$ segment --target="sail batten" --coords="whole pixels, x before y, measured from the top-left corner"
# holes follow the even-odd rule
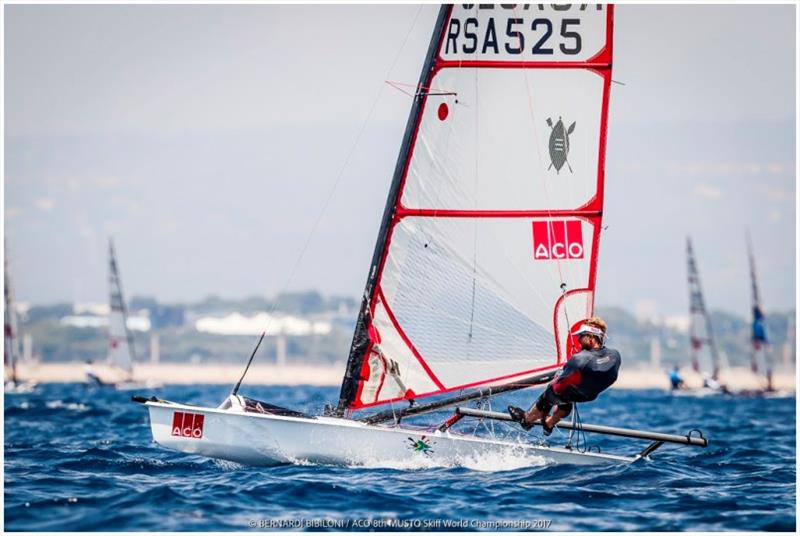
[[[401,150],[354,337],[339,404],[339,412],[528,376],[533,372],[557,369],[570,357],[568,341],[571,325],[592,314],[603,205],[605,142],[610,85],[613,6],[595,6],[590,10],[558,6],[518,10],[481,4],[442,7],[418,88],[442,88],[438,93],[417,93]]]

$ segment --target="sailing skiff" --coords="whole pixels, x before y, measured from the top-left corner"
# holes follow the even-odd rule
[[[37,384],[29,380],[22,381],[19,377],[17,368],[20,360],[17,311],[12,288],[7,255],[4,255],[4,371],[7,376],[4,380],[4,394],[28,394],[33,392]]]
[[[642,439],[650,443],[635,455],[625,456],[457,432],[461,420],[509,420],[508,415],[460,407],[443,423],[426,428],[410,426],[416,416],[548,382],[576,350],[572,328],[593,314],[604,195],[606,137],[611,80],[614,5],[459,4],[441,6],[415,93],[383,215],[338,401],[321,416],[308,415],[237,395],[241,380],[219,408],[190,406],[153,398],[133,397],[148,408],[153,436],[160,445],[184,452],[249,464],[305,462],[347,464],[423,460],[457,463],[471,457],[501,453],[575,464],[627,463],[646,457],[666,442],[705,447],[706,439],[695,435],[677,436],[572,423],[573,430]]]
[[[112,368],[114,376],[106,377],[100,377],[93,369],[89,362],[86,374],[86,379],[89,385],[96,387],[111,387],[117,390],[126,391],[147,388],[158,388],[162,384],[152,381],[143,382],[134,380],[134,363],[136,359],[134,340],[128,325],[128,319],[127,308],[123,292],[121,278],[113,241],[109,238],[108,247],[109,271],[109,309],[107,339],[108,343],[106,361]]]
[[[665,442],[706,447],[708,441],[701,435],[680,436],[616,429],[591,430],[591,425],[581,425],[579,429],[626,436],[651,441],[644,449],[634,455],[619,455],[532,443],[520,440],[495,439],[438,430],[414,429],[394,424],[377,425],[355,420],[328,416],[313,416],[273,407],[264,410],[274,413],[251,412],[245,409],[246,399],[233,395],[221,408],[207,408],[156,400],[136,399],[145,404],[149,410],[153,439],[161,445],[178,451],[250,465],[265,466],[293,463],[311,463],[356,466],[385,465],[410,466],[418,465],[459,466],[491,457],[523,458],[533,463],[566,463],[584,465],[615,463],[631,463],[647,457]],[[507,420],[509,415],[488,412],[462,410],[477,417]]]

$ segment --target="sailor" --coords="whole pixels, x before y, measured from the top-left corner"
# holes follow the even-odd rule
[[[574,403],[591,401],[616,381],[621,360],[618,350],[605,347],[607,325],[602,319],[595,317],[585,320],[573,334],[578,337],[582,350],[578,352],[569,360],[527,412],[518,407],[509,406],[508,410],[513,420],[520,423],[523,429],[529,430],[535,422],[541,419],[545,435],[550,435],[555,425],[562,419],[571,413]],[[557,406],[556,411],[550,416],[552,406]]]
[[[671,385],[671,390],[676,390],[684,388],[685,384],[682,378],[679,373],[679,368],[676,364],[669,374],[669,378]]]

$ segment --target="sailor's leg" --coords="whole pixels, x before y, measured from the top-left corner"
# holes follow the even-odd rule
[[[533,423],[548,416],[554,404],[558,402],[558,398],[553,391],[551,386],[548,386],[528,411],[525,416],[525,421],[528,423]]]
[[[573,408],[573,403],[564,403],[558,405],[556,411],[550,416],[546,419],[545,424],[546,427],[552,429],[559,421],[568,416],[571,412]]]
[[[545,414],[540,410],[536,407],[536,402],[531,407],[525,414],[524,419],[526,423],[531,424],[542,418]]]

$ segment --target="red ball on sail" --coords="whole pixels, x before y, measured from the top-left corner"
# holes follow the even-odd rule
[[[446,119],[449,114],[449,109],[446,103],[441,103],[438,108],[438,117],[442,122]]]

